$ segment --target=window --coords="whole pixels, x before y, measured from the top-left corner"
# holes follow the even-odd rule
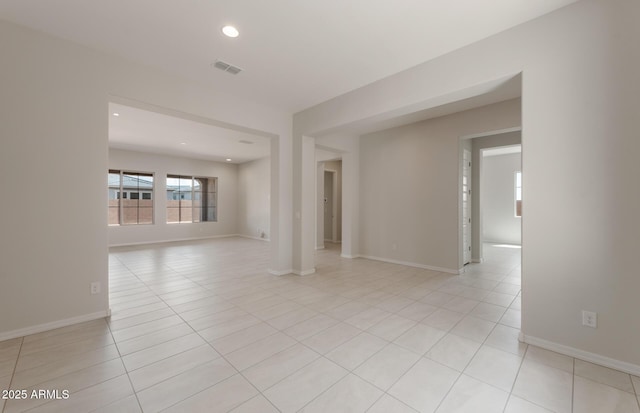
[[[108,210],[109,208],[108,221],[108,225],[128,225],[149,224],[153,224],[153,175],[149,173],[139,173],[114,170],[109,170],[108,175]]]
[[[522,175],[520,171],[515,173],[515,217],[522,217]]]
[[[175,175],[168,175],[166,187],[167,193],[167,223],[174,223],[197,222],[208,222],[217,221],[217,178],[207,177],[195,177]]]

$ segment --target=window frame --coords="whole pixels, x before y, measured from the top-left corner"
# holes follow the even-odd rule
[[[118,189],[115,190],[116,194],[116,198],[119,202],[118,205],[118,213],[119,219],[117,224],[112,224],[108,223],[108,227],[147,225],[155,225],[156,196],[155,198],[154,194],[156,191],[156,180],[155,173],[151,172],[131,170],[132,169],[108,169],[108,175],[117,173],[120,177]],[[142,223],[138,222],[134,223],[124,223],[124,200],[131,200],[130,196],[128,196],[132,191],[124,189],[124,175],[150,176],[152,179],[152,185],[150,190],[146,189],[143,191],[150,192],[151,196],[150,202],[151,200],[151,222],[147,223]],[[144,192],[138,187],[137,192],[139,197],[137,201],[145,200],[139,195]],[[139,211],[140,207],[138,204],[138,216],[139,218]],[[111,188],[108,184],[108,189]]]
[[[194,224],[218,222],[218,198],[219,178],[211,176],[188,175],[172,174],[166,174],[165,189],[168,192],[169,185],[167,181],[170,179],[185,180],[191,180],[190,191],[182,191],[178,182],[178,195],[177,199],[169,199],[165,195],[167,203],[165,207],[165,220],[166,224]],[[213,206],[204,208],[213,208],[214,214],[214,219],[202,220],[202,213],[200,213],[198,220],[195,220],[194,210],[198,209],[202,210],[202,207],[198,208],[194,205],[195,195],[197,192],[206,194],[213,193]],[[212,180],[214,183],[214,191],[196,191],[195,180],[200,179]],[[182,206],[182,201],[191,201],[191,220],[182,220],[183,208],[188,208]],[[169,221],[169,213],[170,209],[178,209],[178,221]],[[169,206],[168,201],[178,201],[178,207]],[[186,200],[184,195],[190,192],[190,199]]]

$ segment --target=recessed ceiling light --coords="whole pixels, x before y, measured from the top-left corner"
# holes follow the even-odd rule
[[[119,113],[115,112],[113,114],[114,117],[118,117],[121,115]]]
[[[223,34],[227,36],[228,37],[235,38],[239,36],[239,31],[233,26],[227,25],[228,26],[224,26],[222,29]]]
[[[186,145],[186,142],[182,142],[179,144],[183,145]]]
[[[230,158],[226,158],[226,162],[227,161],[229,162],[233,160]]]

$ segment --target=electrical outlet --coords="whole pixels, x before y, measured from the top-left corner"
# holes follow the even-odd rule
[[[92,295],[99,294],[101,290],[101,286],[99,282],[95,282],[91,283],[91,293]]]
[[[582,312],[582,324],[589,327],[593,328],[597,328],[597,314],[598,313],[584,310]]]

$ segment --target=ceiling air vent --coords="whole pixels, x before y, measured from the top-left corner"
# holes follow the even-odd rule
[[[242,71],[242,69],[220,60],[216,60],[216,62],[212,65],[216,68],[231,74],[236,75]]]

